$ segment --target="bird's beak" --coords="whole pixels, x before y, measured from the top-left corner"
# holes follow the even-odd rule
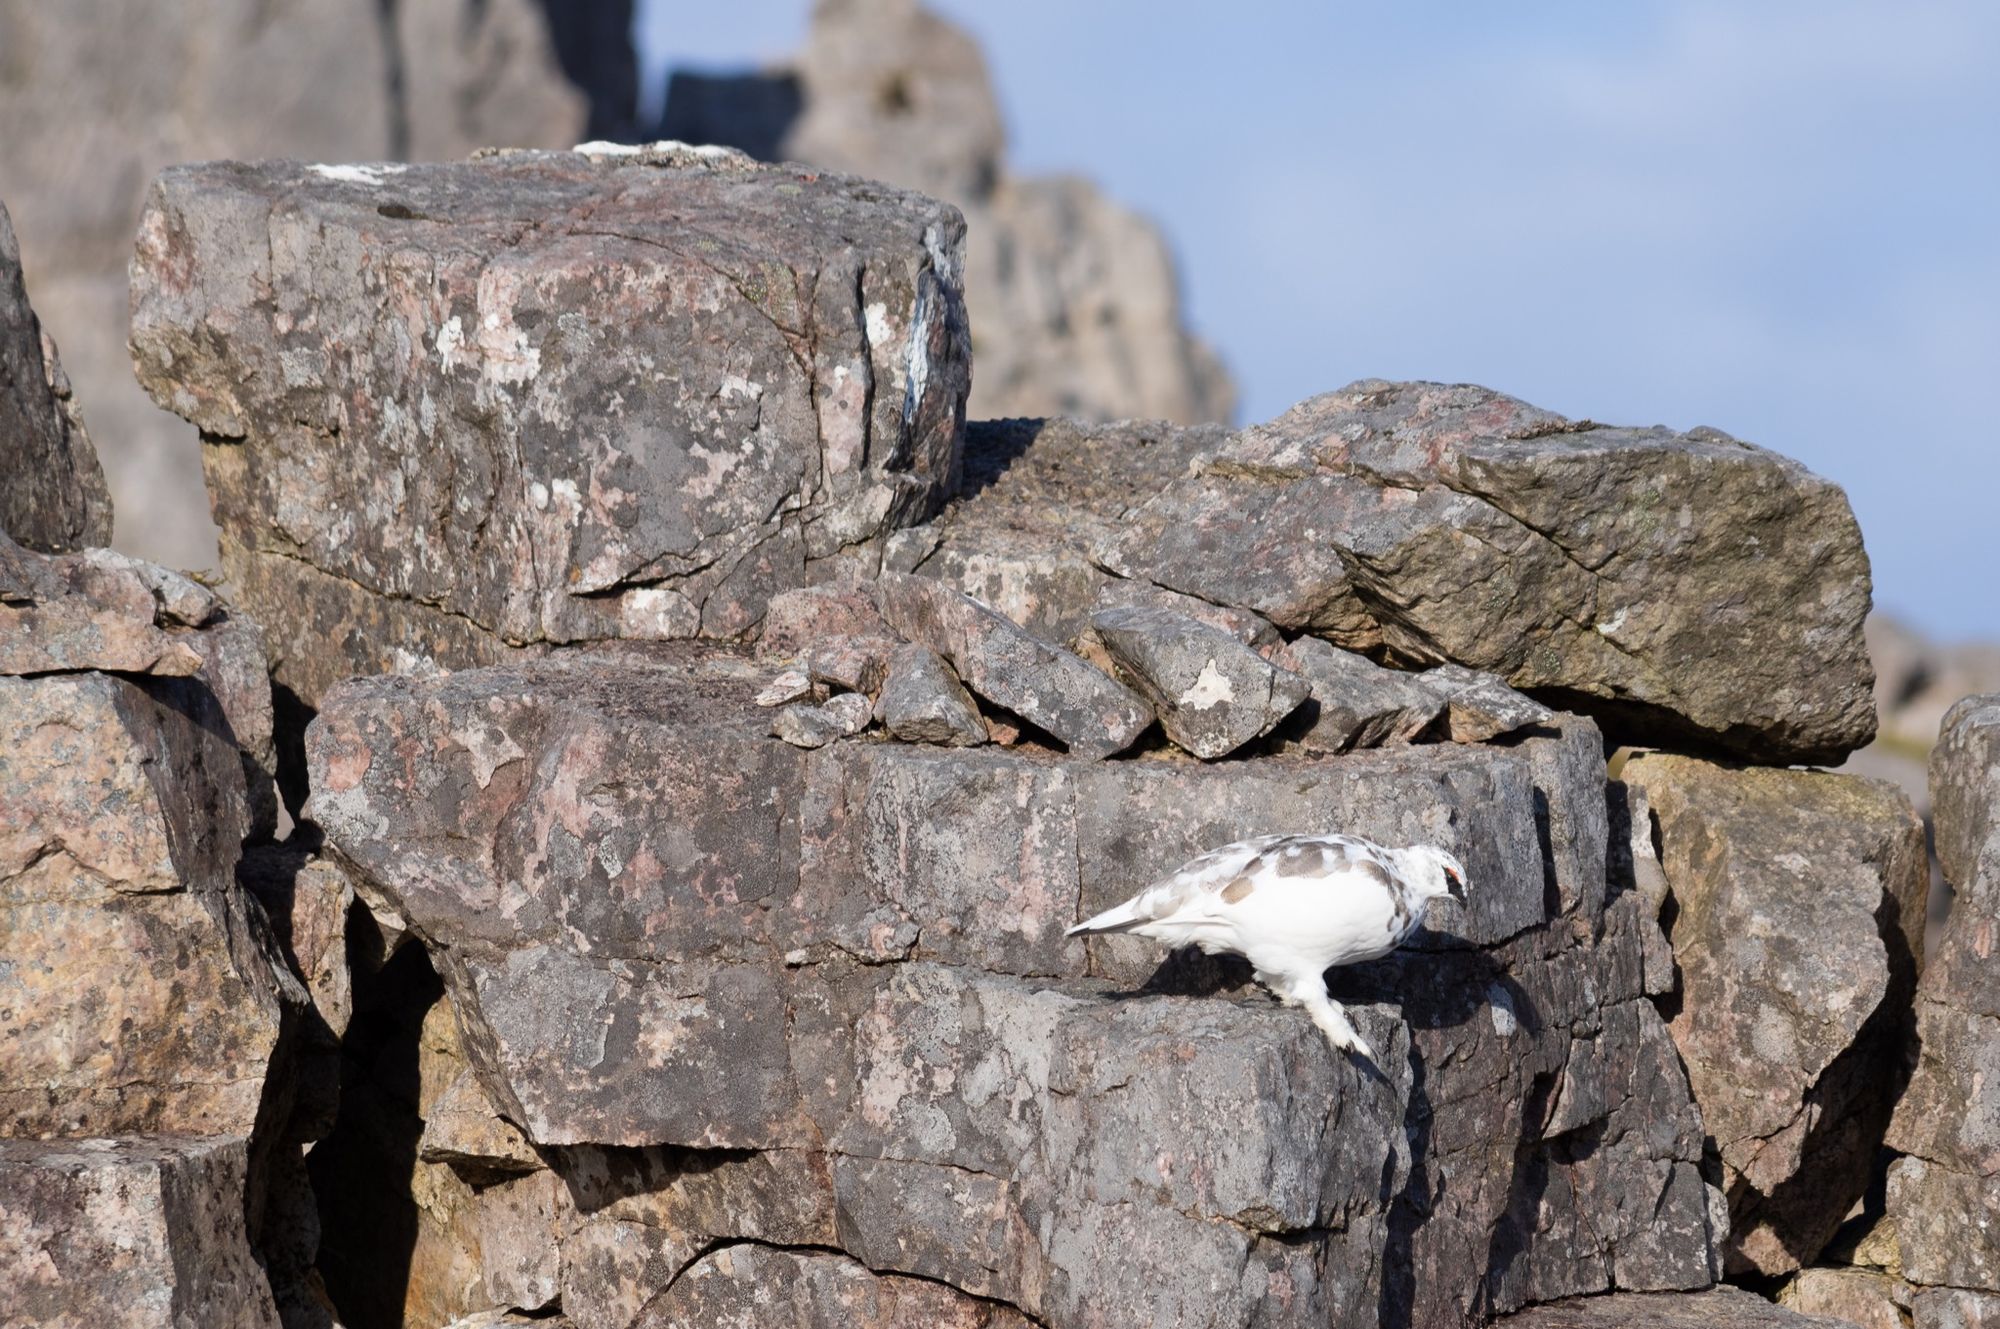
[[[1447,891],[1454,899],[1463,902],[1465,898],[1465,882],[1459,872],[1446,866]]]

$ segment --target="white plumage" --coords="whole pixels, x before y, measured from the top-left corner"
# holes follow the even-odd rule
[[[1248,958],[1258,980],[1287,1004],[1302,1006],[1335,1047],[1375,1057],[1323,984],[1325,969],[1386,956],[1419,926],[1432,899],[1462,890],[1464,870],[1453,854],[1429,845],[1389,849],[1358,836],[1338,835],[1268,835],[1229,844],[1199,856],[1122,903],[1069,929],[1069,935],[1130,932],[1176,947],[1194,945],[1209,954],[1232,953]]]

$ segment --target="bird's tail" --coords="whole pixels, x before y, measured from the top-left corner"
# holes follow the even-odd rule
[[[1066,936],[1124,932],[1151,920],[1147,916],[1139,912],[1136,900],[1129,900],[1110,909],[1100,913],[1068,929]]]

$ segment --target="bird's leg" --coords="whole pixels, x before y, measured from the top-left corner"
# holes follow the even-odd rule
[[[1322,981],[1316,975],[1308,984],[1300,984],[1291,994],[1336,1049],[1357,1053],[1374,1063],[1377,1059],[1372,1049],[1357,1031],[1341,1005],[1326,994]]]

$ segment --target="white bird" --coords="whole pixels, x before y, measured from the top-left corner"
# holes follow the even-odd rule
[[[1133,933],[1176,947],[1194,945],[1207,954],[1230,953],[1248,958],[1259,981],[1287,1005],[1302,1006],[1335,1047],[1376,1059],[1339,1004],[1327,995],[1323,975],[1328,968],[1376,959],[1391,952],[1421,924],[1431,901],[1447,894],[1463,899],[1464,869],[1453,855],[1429,844],[1389,849],[1358,836],[1336,835],[1268,835],[1231,843],[1199,856],[1122,903],[1070,928],[1067,934]]]

